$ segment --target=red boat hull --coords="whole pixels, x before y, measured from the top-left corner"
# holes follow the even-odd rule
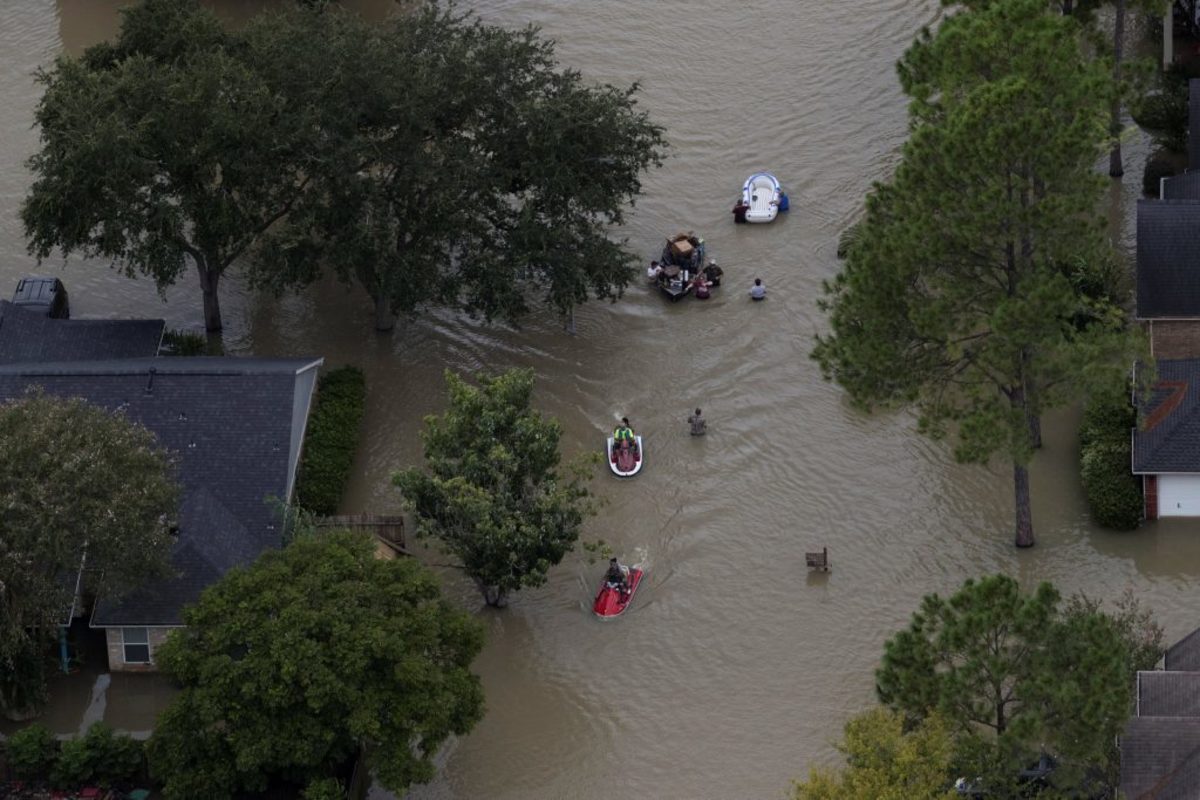
[[[602,583],[593,605],[593,610],[596,615],[604,619],[609,619],[619,616],[629,607],[645,572],[640,567],[631,567],[628,576],[628,591],[624,592],[609,585],[606,581]]]

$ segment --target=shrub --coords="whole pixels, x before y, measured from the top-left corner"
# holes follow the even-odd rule
[[[179,330],[169,330],[164,333],[161,348],[161,354],[169,356],[190,356],[223,355],[223,348],[217,339],[210,340],[205,334]]]
[[[1191,68],[1177,62],[1166,70],[1158,73],[1156,83],[1145,95],[1132,104],[1131,113],[1136,123],[1150,133],[1157,147],[1180,153],[1186,152],[1188,133],[1188,79],[1195,76]]]
[[[83,740],[93,760],[93,780],[104,786],[135,781],[142,774],[144,758],[142,742],[125,735],[116,735],[107,727],[99,722],[91,726]]]
[[[359,440],[365,403],[365,376],[359,368],[347,366],[326,373],[319,381],[316,402],[309,421],[301,464],[296,498],[300,506],[316,515],[331,515],[336,513],[353,464]]]
[[[83,737],[64,742],[59,757],[50,772],[51,783],[56,787],[65,789],[78,787],[85,784],[95,783],[105,786],[132,781],[141,774],[143,761],[142,743],[127,736],[116,735],[104,724],[99,722],[92,725]]]
[[[91,781],[93,774],[93,761],[85,738],[79,738],[63,742],[60,753],[50,772],[50,780],[53,786],[60,789],[66,789],[80,786]]]
[[[42,724],[33,724],[14,733],[4,743],[5,760],[10,771],[15,779],[26,780],[43,778],[47,776],[58,752],[58,743],[53,734]]]
[[[345,800],[346,794],[340,783],[335,779],[330,777],[312,781],[304,790],[302,794],[303,800]]]
[[[1085,450],[1098,441],[1129,440],[1131,430],[1136,424],[1135,411],[1128,397],[1123,393],[1114,392],[1109,394],[1099,395],[1089,400],[1085,406],[1079,429],[1081,450]]]
[[[1134,530],[1140,523],[1143,512],[1143,497],[1139,480],[1130,472],[1131,444],[1127,435],[1124,439],[1099,439],[1083,451],[1081,458],[1081,471],[1083,486],[1094,521],[1101,526],[1118,530]]]
[[[1094,397],[1086,404],[1079,430],[1081,449],[1081,475],[1084,491],[1094,521],[1101,526],[1121,530],[1132,530],[1140,524],[1143,512],[1143,498],[1140,482],[1131,472],[1131,430],[1136,423],[1135,412],[1126,394],[1121,392],[1112,392]]]
[[[1146,197],[1160,197],[1161,179],[1179,174],[1182,170],[1178,163],[1179,159],[1168,151],[1162,150],[1156,150],[1146,158],[1143,174],[1143,192]]]

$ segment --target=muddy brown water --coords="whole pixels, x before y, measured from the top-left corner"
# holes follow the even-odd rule
[[[1073,413],[1050,416],[1032,477],[1038,547],[1023,553],[1012,549],[1009,471],[955,465],[945,446],[917,437],[906,415],[863,416],[853,410],[807,358],[812,336],[825,325],[816,304],[821,282],[836,272],[836,235],[854,218],[872,181],[887,174],[905,134],[904,104],[891,67],[918,29],[937,20],[936,0],[890,0],[858,6],[810,0],[620,2],[616,0],[489,0],[478,5],[484,19],[510,26],[536,22],[558,41],[560,58],[596,80],[643,83],[642,103],[668,130],[674,149],[665,167],[651,176],[623,235],[650,257],[666,233],[694,228],[726,269],[726,282],[711,301],[670,305],[638,283],[619,304],[593,303],[577,314],[578,336],[566,336],[554,315],[535,316],[514,331],[435,312],[381,337],[371,330],[371,308],[363,294],[331,284],[278,300],[248,292],[235,278],[222,285],[228,351],[266,355],[321,354],[332,364],[354,362],[366,368],[370,386],[367,433],[344,508],[382,512],[398,508],[389,472],[419,459],[419,420],[443,405],[441,374],[532,365],[538,374],[537,406],[563,421],[567,454],[600,447],[614,419],[628,414],[646,441],[647,468],[631,482],[598,473],[595,488],[608,504],[587,533],[650,568],[633,609],[616,623],[598,624],[587,608],[603,567],[571,555],[543,588],[520,593],[504,612],[481,610],[472,589],[447,571],[447,590],[482,619],[490,636],[477,666],[486,687],[488,712],[474,732],[445,751],[438,780],[412,793],[418,798],[605,798],[617,793],[666,798],[779,797],[810,765],[837,763],[831,744],[847,716],[872,704],[872,671],[887,636],[902,625],[925,592],[951,590],[967,577],[997,571],[1111,598],[1129,587],[1154,608],[1173,639],[1200,625],[1200,524],[1176,520],[1122,535],[1095,529],[1088,521],[1077,478]],[[29,75],[62,51],[73,52],[116,31],[115,0],[5,0],[0,12],[0,294],[35,265],[26,252],[16,212],[30,179],[22,163],[38,144],[30,121],[38,92]],[[100,263],[54,262],[41,268],[63,275],[77,316],[163,316],[175,327],[200,326],[199,291],[192,275],[160,299],[150,282],[125,280]],[[791,212],[771,226],[733,226],[728,210],[745,176],[762,168],[778,173],[792,196]],[[1145,142],[1136,134],[1125,141],[1130,172],[1110,196],[1114,237],[1129,249]],[[829,575],[806,574],[803,553],[827,545],[834,568]],[[698,404],[709,419],[709,436],[689,438],[685,417]],[[768,302],[751,305],[745,292],[756,275],[769,286]],[[267,4],[228,1],[216,6],[232,19]],[[364,0],[355,6],[379,16],[391,5]]]

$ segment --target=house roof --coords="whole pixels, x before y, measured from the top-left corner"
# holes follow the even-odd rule
[[[1177,671],[1139,671],[1137,677],[1137,716],[1142,717],[1200,717],[1200,672]]]
[[[1189,112],[1188,127],[1189,131],[1188,144],[1189,169],[1200,169],[1200,79],[1191,78],[1189,82]]]
[[[1137,241],[1136,316],[1143,319],[1158,318],[1200,318],[1200,204],[1200,200],[1142,200],[1137,205]]]
[[[1157,360],[1158,379],[1149,397],[1139,405],[1139,424],[1133,435],[1132,473],[1137,474],[1188,473],[1200,472],[1200,359],[1164,360]]]
[[[1127,722],[1124,734],[1120,740],[1120,789],[1122,796],[1131,800],[1190,800],[1195,797],[1196,787],[1200,785],[1200,719],[1172,717],[1133,717]]]
[[[22,308],[7,301],[0,301],[0,364],[51,361],[72,361],[151,357],[157,355],[165,325],[162,320],[83,320],[51,319],[40,313]]]
[[[196,600],[202,590],[232,567],[250,563],[265,549],[281,546],[281,531],[269,497],[285,501],[295,464],[289,458],[296,426],[303,425],[309,397],[297,406],[298,392],[311,392],[312,381],[300,381],[300,375],[319,366],[321,359],[275,359],[208,357],[173,357],[0,365],[0,402],[19,397],[35,385],[50,394],[77,397],[104,408],[117,410],[151,430],[175,457],[181,489],[179,532],[171,561],[179,574],[116,599],[101,599],[93,614],[92,625],[179,625],[183,606]]]
[[[1193,672],[1200,671],[1200,629],[1198,629],[1166,649],[1164,661],[1164,669]]]
[[[1160,189],[1160,199],[1179,199],[1200,200],[1200,168],[1179,175],[1161,178]]]

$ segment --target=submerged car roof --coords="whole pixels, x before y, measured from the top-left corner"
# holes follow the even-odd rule
[[[61,284],[57,278],[38,276],[32,276],[19,279],[12,301],[16,305],[28,305],[32,304],[47,305],[51,303]]]

